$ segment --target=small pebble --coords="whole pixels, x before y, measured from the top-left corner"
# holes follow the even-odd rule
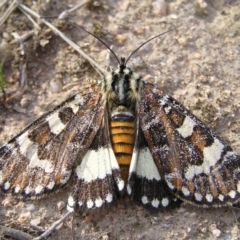
[[[109,236],[108,235],[105,235],[103,236],[102,237],[103,240],[108,240],[109,238]]]
[[[27,108],[29,104],[29,102],[28,98],[24,97],[23,97],[20,102],[20,106],[23,108]]]
[[[39,216],[38,218],[32,219],[30,222],[31,225],[36,226],[40,225],[41,221],[41,219]]]
[[[221,231],[218,229],[214,229],[212,232],[212,233],[215,237],[219,237],[221,235]]]
[[[50,88],[52,93],[56,93],[60,92],[60,91],[62,87],[62,82],[61,81],[57,79],[52,79],[54,80],[51,80],[49,84],[50,84]]]
[[[187,42],[187,39],[183,37],[179,38],[178,37],[178,41],[179,45],[184,46],[186,46]]]
[[[66,203],[64,201],[60,201],[57,203],[57,207],[58,211],[62,211],[66,206]]]
[[[26,210],[27,210],[31,212],[35,211],[36,207],[34,204],[26,204]]]
[[[207,232],[207,228],[205,227],[204,227],[199,230],[203,233],[206,233]]]
[[[153,14],[163,17],[167,15],[168,7],[167,1],[166,3],[164,0],[156,0],[152,3],[153,9]]]

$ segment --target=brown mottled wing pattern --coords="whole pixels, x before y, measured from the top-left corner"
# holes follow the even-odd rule
[[[174,99],[153,86],[152,84],[144,84],[139,109],[140,126],[142,130],[150,150],[160,174],[164,179],[171,192],[173,192],[177,197],[189,202],[199,205],[208,206],[218,206],[232,204],[239,201],[240,191],[240,156],[233,151],[230,146],[225,143],[197,118],[193,115]]]
[[[83,210],[96,209],[113,202],[121,193],[124,189],[124,182],[122,178],[119,166],[111,145],[110,135],[109,131],[108,116],[107,111],[102,120],[102,124],[87,151],[81,162],[75,169],[73,178],[74,184],[73,184],[71,193],[68,199],[68,211]]]
[[[52,111],[46,114],[34,122],[14,138],[7,144],[0,149],[0,187],[3,192],[7,193],[11,193],[19,197],[32,197],[30,198],[40,197],[44,194],[54,190],[66,184],[72,174],[73,170],[80,162],[90,145],[100,126],[104,111],[101,99],[100,88],[97,84],[92,86],[75,95]]]

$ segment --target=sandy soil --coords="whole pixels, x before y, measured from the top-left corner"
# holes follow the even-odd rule
[[[153,36],[178,26],[178,28],[162,36],[146,45],[134,55],[128,64],[141,73],[146,81],[154,82],[166,92],[180,101],[196,115],[210,126],[239,153],[240,153],[240,47],[240,2],[231,0],[194,1],[176,0],[164,2],[160,0],[132,2],[128,0],[118,1],[93,1],[86,6],[73,12],[69,18],[73,22],[82,26],[102,39],[109,45],[114,45],[114,50],[119,57],[126,57],[142,43]],[[101,78],[91,65],[43,24],[40,29],[36,29],[21,11],[15,10],[1,27],[0,59],[4,64],[4,73],[9,83],[6,88],[7,97],[6,101],[0,100],[0,144],[5,143],[35,119],[78,91],[81,87]],[[126,198],[97,213],[75,215],[72,225],[71,218],[61,225],[48,239],[88,239],[236,239],[240,239],[239,222],[240,212],[236,208],[202,209],[184,203],[180,208],[164,211],[152,212]],[[1,201],[5,200],[0,207],[0,224],[29,232],[35,237],[38,233],[28,228],[30,222],[44,229],[60,218],[66,211],[65,206],[69,191],[69,186],[60,192],[38,201],[21,202],[0,196]],[[82,31],[68,24],[56,23],[60,29],[81,46],[85,52],[106,69],[107,49],[95,39]],[[34,5],[31,0],[22,2],[44,16],[55,16],[70,7],[76,5],[79,1],[45,1],[37,0]],[[9,42],[14,39],[12,33],[24,34],[34,29],[34,34],[21,44],[3,45],[3,40]],[[20,88],[21,76],[26,66],[24,86]],[[24,56],[19,52],[24,49]],[[6,12],[3,6],[0,11]]]

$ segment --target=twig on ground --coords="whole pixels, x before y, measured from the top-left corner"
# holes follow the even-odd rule
[[[74,213],[72,212],[67,212],[63,217],[52,224],[51,227],[46,230],[43,234],[38,237],[33,239],[34,240],[39,240],[44,239],[50,235],[56,228],[70,216]]]
[[[60,19],[64,19],[72,12],[83,6],[88,2],[89,2],[89,0],[85,0],[83,1],[72,8],[64,11],[60,14],[59,14],[58,18]]]
[[[30,235],[19,230],[18,230],[11,228],[3,226],[0,226],[0,232],[4,233],[2,234],[4,235],[10,237],[14,239],[25,240],[30,240],[34,238]]]
[[[0,28],[1,26],[11,14],[17,7],[18,5],[18,0],[14,0],[8,8],[0,19]],[[2,8],[3,4],[2,2],[1,6]]]
[[[107,74],[107,71],[98,64],[90,57],[85,53],[82,51],[80,47],[65,35],[58,29],[49,22],[44,19],[34,11],[22,4],[18,4],[20,5],[18,7],[23,11],[25,11],[33,16],[37,18],[41,21],[51,29],[57,34],[66,42],[71,46],[87,60],[96,70],[101,76]]]

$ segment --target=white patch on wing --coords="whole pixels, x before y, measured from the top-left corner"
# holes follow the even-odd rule
[[[7,190],[10,188],[10,183],[9,182],[5,182],[3,187],[6,191]]]
[[[148,196],[143,196],[142,199],[142,203],[144,204],[148,204],[149,202],[148,198],[146,197]]]
[[[159,207],[159,203],[160,203],[158,199],[153,199],[151,203],[153,207],[158,208]]]
[[[50,190],[53,189],[53,188],[55,184],[54,180],[53,182],[52,180],[51,183],[50,181],[46,187],[47,188]]]
[[[185,195],[183,196],[189,196],[190,194],[190,192],[187,187],[182,187],[182,189],[181,189],[183,194]]]
[[[37,145],[33,144],[35,145],[30,146],[27,153],[27,156],[30,161],[28,167],[30,168],[34,168],[38,167],[42,169],[47,173],[52,173],[54,171],[54,167],[50,161],[46,159],[39,159],[37,155]]]
[[[21,189],[20,185],[17,185],[14,190],[15,193],[18,193]]]
[[[202,201],[203,197],[201,194],[196,192],[194,195],[196,200],[200,202]]]
[[[42,191],[43,187],[44,186],[38,185],[35,189],[35,193],[38,194]]]
[[[87,202],[87,206],[88,208],[92,208],[94,204],[92,200],[90,198]]]
[[[96,208],[97,206],[98,208],[102,206],[103,202],[103,201],[99,196],[95,201]]]
[[[78,104],[82,106],[83,104],[84,106],[85,101],[84,97],[79,94],[76,94],[75,96],[75,100]]]
[[[186,116],[184,120],[184,121],[180,127],[176,129],[179,133],[181,135],[185,138],[192,135],[193,129],[196,124],[195,121],[193,121],[190,117]]]
[[[104,148],[103,147],[97,150],[89,150],[84,157],[80,165],[75,170],[77,175],[79,179],[83,179],[86,182],[90,182],[99,179],[103,179],[107,177],[107,175],[112,175],[112,171],[117,169],[120,171],[118,163],[113,151],[112,148],[108,147]],[[124,187],[124,181],[120,178],[119,177],[116,181],[119,191],[121,191]]]
[[[166,114],[170,114],[169,113],[171,109],[171,108],[172,107],[168,106],[164,108],[164,110]]]
[[[33,168],[38,167],[42,169],[47,173],[49,173],[53,172],[54,168],[54,167],[50,161],[46,159],[39,159],[38,156],[38,144],[35,143],[31,141],[28,137],[28,131],[26,131],[17,138],[16,140],[19,145],[20,152],[30,160],[28,167]]]
[[[207,193],[206,198],[208,202],[212,202],[213,201],[213,197],[212,194],[208,194]]]
[[[163,198],[161,202],[163,207],[167,207],[169,204],[169,199],[167,198]]]
[[[224,199],[224,197],[221,193],[218,197],[220,201],[223,201]]]
[[[128,183],[127,188],[127,192],[130,196],[132,192],[132,190],[131,188]]]
[[[147,180],[152,180],[154,179],[159,181],[161,178],[158,170],[150,152],[149,148],[139,149],[137,164],[136,167],[136,173],[139,177],[149,179]]]
[[[142,128],[143,131],[146,131],[153,126],[159,124],[160,120],[161,121],[159,117],[157,116],[154,118],[150,120],[152,121],[149,122],[143,127]]]
[[[125,185],[124,180],[121,180],[117,183],[119,191],[122,191]]]
[[[201,173],[209,174],[210,172],[210,168],[216,164],[220,159],[224,146],[216,137],[214,140],[214,141],[211,146],[203,148],[203,161],[202,165],[193,165],[189,166],[187,170],[185,175],[187,179],[194,179],[192,178],[196,175],[203,174]]]
[[[59,113],[58,111],[54,113],[53,114],[46,118],[47,123],[48,122],[51,132],[57,135],[58,134],[65,128],[65,124],[63,123],[62,122],[58,115]]]
[[[110,193],[108,193],[106,197],[106,201],[109,203],[112,202],[113,198],[113,195]]]
[[[71,170],[67,170],[65,167],[61,170],[61,174],[65,176],[64,178],[60,180],[61,184],[63,184],[63,185],[67,183],[71,175],[72,171]]]
[[[162,107],[163,106],[169,102],[169,96],[168,95],[164,95],[159,101],[159,103]],[[153,92],[154,92],[154,91],[153,90]]]
[[[236,191],[232,190],[227,194],[233,199],[236,197]]]
[[[68,198],[67,210],[70,212],[73,212],[74,210],[75,201],[74,200],[72,196],[70,195]]]
[[[28,151],[29,146],[33,145],[34,143],[29,139],[28,135],[28,131],[25,132],[18,137],[17,136],[16,142],[18,143],[20,151],[22,155],[26,156],[27,151]]]
[[[32,189],[30,186],[27,186],[24,190],[26,195],[29,195],[27,194],[31,193]]]
[[[175,190],[175,186],[166,178],[165,180],[169,188],[173,190],[174,188]]]

